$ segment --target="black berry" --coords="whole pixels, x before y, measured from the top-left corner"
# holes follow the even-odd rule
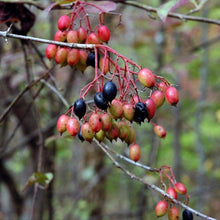
[[[80,119],[85,115],[86,111],[86,104],[83,99],[78,99],[74,104],[74,112],[79,118]]]
[[[90,52],[88,55],[86,62],[86,65],[89,66],[95,67],[95,52]],[[98,59],[97,63],[99,64],[100,55],[98,53]]]
[[[182,214],[183,220],[193,220],[193,216],[192,212],[186,209],[185,209]]]
[[[116,83],[111,82],[113,81],[109,81],[106,83],[105,84],[103,88],[103,97],[110,102],[116,97],[117,93],[117,88],[115,84]]]
[[[103,97],[103,93],[101,92],[97,92],[94,97],[94,101],[97,107],[103,110],[106,110],[108,107],[108,101]]]
[[[78,134],[78,138],[83,142],[85,140],[82,135],[81,128],[81,126],[80,126]]]
[[[148,113],[147,108],[145,104],[141,102],[138,102],[135,106],[134,121],[137,121],[135,122],[140,123],[144,121],[144,119],[148,117]]]

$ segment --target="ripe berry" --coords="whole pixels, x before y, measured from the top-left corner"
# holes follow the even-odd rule
[[[70,49],[68,52],[67,61],[70,66],[76,65],[78,63],[79,59],[79,50],[77,49]]]
[[[82,137],[86,140],[86,141],[91,142],[94,136],[94,133],[89,123],[87,122],[85,123],[81,126]]]
[[[156,106],[156,108],[158,108],[164,103],[165,97],[164,92],[163,92],[159,90],[155,90],[152,94],[150,98],[153,100]]]
[[[136,135],[134,128],[131,126],[129,126],[129,134],[127,138],[126,137],[125,142],[129,145],[133,143],[135,141]]]
[[[103,97],[103,93],[101,92],[97,92],[94,97],[94,101],[96,105],[99,109],[106,110],[108,108],[108,104],[107,100]]]
[[[174,187],[177,193],[182,194],[183,195],[187,193],[187,189],[184,184],[180,183],[182,182],[177,182],[179,183],[176,183]]]
[[[111,128],[107,131],[105,133],[106,136],[110,141],[115,140],[119,137],[120,133],[120,131],[117,125],[117,123],[112,123],[112,124]]]
[[[96,60],[95,52],[92,52],[88,54],[86,62],[86,65],[89,66],[95,67],[95,58]],[[97,63],[99,63],[99,60],[100,56],[98,53],[98,59]]]
[[[55,59],[56,63],[61,65],[62,66],[66,65],[67,63],[68,49],[66,48],[58,48],[56,52]]]
[[[193,220],[193,216],[192,212],[186,209],[185,209],[182,214],[183,220]]]
[[[170,187],[167,189],[167,192],[172,198],[177,199],[177,193],[174,188]]]
[[[138,78],[141,83],[146,87],[151,88],[156,85],[154,84],[156,83],[154,74],[148,69],[146,68],[144,68],[140,70],[138,74]]]
[[[45,53],[47,58],[50,59],[54,58],[56,54],[57,48],[57,46],[52,44],[49,44],[46,49]]]
[[[62,133],[61,134],[66,131],[66,126],[68,119],[69,121],[69,116],[68,116],[64,114],[62,115],[61,115],[57,121],[57,128],[58,132]]]
[[[74,118],[69,118],[68,122],[67,120],[66,128],[68,132],[71,136],[74,136],[78,134],[80,126],[78,121]]]
[[[78,39],[80,43],[86,42],[85,41],[87,37],[87,32],[85,28],[81,27],[77,30]]]
[[[179,98],[179,94],[176,88],[171,86],[169,87],[168,87],[165,93],[165,97],[167,102],[171,105],[176,106],[177,102],[178,104]]]
[[[169,87],[163,82],[159,82],[157,85],[157,88],[161,91],[165,93],[167,88]]]
[[[96,133],[95,134],[95,138],[100,142],[102,142],[105,138],[105,133],[102,129],[100,130]]]
[[[89,34],[86,40],[88,44],[100,44],[100,41],[97,34],[93,32]]]
[[[165,215],[167,213],[168,207],[168,203],[164,200],[162,200],[158,202],[155,208],[155,213],[157,217],[161,217]]]
[[[59,30],[63,31],[67,29],[70,25],[71,21],[70,17],[66,15],[62,15],[58,20],[57,25]]]
[[[78,138],[83,142],[85,140],[82,135],[81,126],[80,126],[78,134]]]
[[[123,117],[130,121],[132,121],[134,116],[134,112],[135,110],[133,105],[128,103],[126,104],[124,104],[123,107]]]
[[[148,117],[148,113],[146,105],[142,102],[138,102],[135,106],[134,121],[137,121],[135,122],[140,123],[144,121],[144,119]]]
[[[78,43],[79,40],[78,39],[77,31],[71,30],[72,31],[68,31],[67,36],[67,42],[70,43]]]
[[[154,126],[153,130],[154,128],[154,132],[158,137],[162,138],[165,138],[166,136],[166,131],[163,126],[159,125],[154,125]]]
[[[109,113],[105,113],[101,115],[102,123],[102,129],[103,131],[107,131],[111,128],[112,124],[112,119],[111,115],[107,114]]]
[[[102,70],[104,74],[107,74],[109,72],[110,68],[109,58],[106,58],[106,59],[103,57],[102,57],[99,62],[99,66],[101,70],[101,72]]]
[[[116,97],[117,93],[117,88],[115,84],[116,83],[111,82],[113,81],[110,81],[106,82],[103,88],[103,97],[110,102]]]
[[[62,31],[58,30],[55,34],[54,37],[54,41],[56,41],[65,42],[67,37],[67,32],[66,31]]]
[[[123,106],[122,102],[117,99],[114,99],[111,103],[108,109],[111,114],[113,117],[113,118],[117,119],[122,117],[123,113]]]
[[[102,128],[102,120],[100,115],[96,113],[95,113],[91,115],[89,119],[89,123],[93,131],[96,132],[100,131]]]
[[[88,53],[84,50],[79,50],[79,62],[84,65],[86,65],[87,57],[88,57]]]
[[[86,104],[84,100],[82,99],[78,99],[74,104],[74,112],[79,118],[80,119],[85,115],[86,111]]]
[[[154,116],[156,111],[156,106],[153,100],[149,98],[150,99],[146,99],[144,102],[144,103],[146,106],[148,115],[147,116],[149,122]]]
[[[111,34],[110,31],[105,25],[101,25],[98,29],[97,34],[98,32],[98,38],[102,41],[107,43],[110,39]]]
[[[135,144],[134,143],[131,147],[130,145],[129,151],[129,155],[130,159],[131,159],[136,162],[140,159],[141,154],[141,150],[139,145]]]
[[[168,219],[171,220],[178,220],[179,218],[179,209],[176,207],[171,207],[169,210],[168,215]]]

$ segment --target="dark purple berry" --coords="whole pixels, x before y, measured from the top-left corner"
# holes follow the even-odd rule
[[[74,104],[74,112],[79,118],[80,119],[85,115],[86,111],[86,104],[83,99],[78,99]]]
[[[101,92],[97,92],[94,97],[94,101],[97,107],[103,110],[106,110],[108,107],[108,101],[103,97],[103,93]]]
[[[193,216],[192,212],[186,209],[185,209],[182,214],[183,220],[193,220]]]
[[[86,65],[89,66],[95,67],[95,52],[90,52],[92,53],[89,53],[86,61]],[[98,53],[98,59],[97,64],[99,64],[100,55]]]
[[[144,121],[146,117],[147,118],[148,117],[148,113],[146,105],[142,102],[138,102],[135,106],[134,121],[137,121],[135,122],[140,123]]]
[[[80,126],[78,134],[78,138],[83,142],[85,140],[82,135],[81,128],[81,126]]]
[[[103,88],[103,97],[110,102],[116,97],[117,93],[117,88],[115,84],[116,83],[111,82],[113,81],[110,81],[106,82]]]

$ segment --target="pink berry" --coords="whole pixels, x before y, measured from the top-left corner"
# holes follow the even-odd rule
[[[86,141],[91,142],[94,136],[94,133],[89,123],[87,122],[85,122],[81,127],[81,132],[83,137]]]
[[[77,30],[78,39],[80,43],[84,43],[87,37],[87,32],[85,28],[81,27]]]
[[[93,32],[89,34],[86,41],[87,41],[88,44],[100,44],[100,41],[97,34]]]
[[[169,87],[163,82],[159,82],[157,85],[157,88],[161,91],[165,93],[167,88]]]
[[[111,34],[109,30],[105,25],[101,25],[98,29],[97,34],[98,32],[98,38],[102,41],[107,43],[110,39]]]
[[[179,218],[179,209],[177,207],[173,207],[169,209],[168,215],[168,219],[171,220],[178,220]]]
[[[58,20],[57,25],[59,30],[63,31],[67,29],[70,25],[71,21],[70,17],[66,15],[61,16]]]
[[[54,58],[57,50],[57,46],[52,44],[49,44],[46,49],[45,53],[47,58],[50,59]]]
[[[176,183],[174,187],[177,193],[178,193],[183,195],[187,193],[187,189],[183,183],[179,182],[177,183]]]
[[[148,114],[147,118],[149,122],[154,116],[156,111],[156,106],[154,102],[151,98],[149,98],[145,100],[144,103],[146,105]]]
[[[161,217],[163,216],[167,213],[168,209],[168,203],[164,200],[162,200],[158,202],[155,208],[155,213],[157,217]]]
[[[96,132],[100,131],[102,128],[102,119],[100,115],[96,113],[95,113],[91,115],[89,119],[89,123],[93,131]]]
[[[165,93],[165,97],[167,102],[171,105],[176,106],[177,102],[178,104],[179,98],[179,94],[176,88],[171,86],[169,87],[168,87]]]
[[[77,31],[71,30],[72,31],[68,31],[67,36],[67,42],[70,43],[78,43],[79,40],[78,37]]]
[[[58,30],[55,34],[54,37],[54,41],[56,41],[65,42],[67,38],[67,32],[66,31],[62,31]]]
[[[68,132],[71,136],[76,136],[78,134],[80,126],[78,121],[76,120],[78,119],[73,118],[69,118],[68,122],[67,120],[66,128]]]
[[[154,102],[156,106],[156,108],[158,108],[162,105],[163,105],[165,98],[164,92],[163,92],[159,90],[156,90],[152,93],[151,98]]]
[[[140,159],[141,154],[141,150],[139,145],[135,144],[134,144],[130,146],[129,151],[129,155],[130,159],[131,159],[136,162]]]
[[[66,65],[67,61],[68,49],[66,48],[58,48],[56,52],[55,59],[56,63],[61,65],[62,66]]]
[[[79,59],[79,50],[77,49],[70,49],[68,52],[67,61],[70,66],[76,65],[78,63]]]
[[[165,138],[166,136],[166,131],[163,126],[159,125],[154,125],[154,132],[157,136],[161,138]]]
[[[144,68],[140,70],[138,74],[138,78],[141,83],[146,87],[151,88],[155,86],[155,82],[156,83],[154,74],[148,69],[146,68]]]
[[[174,188],[170,187],[167,189],[167,192],[172,198],[177,199],[177,193]]]
[[[69,116],[68,116],[64,114],[62,115],[61,115],[57,121],[57,128],[58,132],[62,133],[61,134],[66,131],[66,126],[68,119],[69,121]]]

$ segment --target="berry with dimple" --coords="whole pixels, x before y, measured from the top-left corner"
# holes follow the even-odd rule
[[[108,109],[108,110],[111,114],[113,117],[113,118],[117,119],[122,117],[123,113],[123,104],[120,100],[116,99],[114,99],[111,103]]]
[[[145,100],[144,103],[146,106],[148,115],[147,116],[148,121],[149,121],[154,117],[156,110],[156,106],[154,102],[151,98],[149,98]]]
[[[168,87],[165,93],[165,97],[167,102],[171,105],[176,106],[179,100],[179,94],[176,88],[171,86],[169,87]]]
[[[135,140],[136,136],[135,129],[131,126],[129,126],[129,135],[128,136],[125,140],[125,141],[127,144],[128,145],[132,144]]]
[[[85,41],[87,37],[87,32],[85,28],[83,27],[79,27],[78,31],[77,29],[77,34],[79,42],[81,43],[85,42]]]
[[[164,200],[162,200],[158,202],[155,208],[155,213],[157,217],[161,217],[163,216],[167,213],[168,209],[168,203]]]
[[[106,58],[102,57],[99,62],[99,67],[104,74],[107,74],[108,73],[110,69],[110,64],[109,59],[107,56]]]
[[[150,98],[153,100],[156,106],[156,108],[158,108],[162,105],[163,105],[165,98],[164,92],[163,92],[159,90],[155,90],[152,94]]]
[[[135,106],[134,118],[134,122],[135,121],[138,123],[140,123],[144,121],[146,117],[147,118],[148,117],[148,113],[146,105],[142,102],[138,102]]]
[[[68,119],[69,121],[69,116],[68,116],[64,114],[60,116],[57,121],[57,128],[58,132],[62,133],[61,134],[66,131],[66,126]]]
[[[103,97],[110,102],[116,97],[117,93],[117,88],[114,82],[110,81],[109,81],[105,83],[103,87]]]
[[[94,136],[94,133],[89,123],[88,122],[84,122],[86,123],[82,124],[81,129],[82,136],[86,141],[91,142]]]
[[[57,49],[57,46],[52,44],[49,44],[46,49],[45,53],[47,58],[49,59],[53,59],[55,57]]]
[[[58,48],[55,55],[55,59],[56,63],[62,65],[60,66],[65,66],[67,63],[68,49],[66,48]]]
[[[77,49],[70,49],[68,52],[67,61],[70,66],[76,65],[78,63],[79,59],[79,50]]]
[[[112,124],[112,119],[111,115],[107,114],[109,113],[105,113],[101,115],[102,123],[102,129],[103,131],[107,131],[111,128]]]
[[[99,109],[106,110],[108,107],[108,101],[103,97],[103,93],[101,92],[97,92],[94,96],[94,102]]]
[[[106,136],[110,141],[115,140],[119,137],[120,133],[120,131],[118,127],[117,123],[113,122],[111,128],[107,131],[105,133]]]
[[[78,39],[77,31],[71,30],[72,31],[68,31],[67,36],[67,42],[70,43],[78,43],[79,40]]]
[[[177,193],[173,187],[169,187],[167,190],[167,192],[172,198],[177,199],[178,195],[177,197]]]
[[[74,104],[74,112],[79,118],[80,119],[85,115],[86,111],[86,104],[84,100],[82,99],[78,99]]]
[[[93,32],[91,33],[87,36],[86,43],[91,44],[100,44],[100,41],[97,34]]]
[[[100,130],[96,133],[95,134],[95,138],[100,142],[102,142],[105,138],[105,133],[102,129]]]
[[[169,87],[165,84],[167,83],[161,82],[160,81],[157,85],[157,88],[161,91],[165,93],[167,88]]]
[[[67,32],[66,31],[62,31],[58,30],[55,34],[54,37],[54,41],[56,41],[65,42],[67,38]]]
[[[129,155],[130,159],[131,159],[136,162],[140,159],[141,154],[141,150],[139,145],[138,144],[134,144],[130,146],[129,151]]]
[[[127,103],[123,105],[123,117],[126,119],[130,121],[132,121],[134,117],[134,114],[135,110],[133,105],[129,103]]]
[[[179,182],[177,182],[174,186],[174,190],[175,188],[176,192],[183,195],[187,193],[187,188],[186,187],[183,183]]]
[[[110,31],[107,26],[103,25],[102,25],[98,28],[97,35],[98,33],[98,38],[102,41],[107,43],[110,39],[111,35]]]
[[[71,21],[70,17],[66,15],[62,15],[58,20],[57,25],[59,30],[63,31],[67,29],[70,25]]]
[[[179,209],[176,207],[174,206],[170,208],[168,214],[168,219],[171,220],[178,220],[179,218]]]
[[[74,136],[78,134],[80,126],[78,121],[74,118],[69,118],[66,125],[66,129],[71,136]]]
[[[193,220],[193,216],[192,212],[187,209],[184,209],[184,211],[182,213],[183,220]]]
[[[101,116],[97,113],[95,113],[91,115],[89,119],[89,123],[93,131],[96,132],[100,131],[102,128],[102,120]]]
[[[154,125],[154,126],[153,130],[154,128],[154,132],[158,137],[162,138],[165,138],[166,136],[166,131],[163,126],[159,125]]]
[[[151,88],[155,86],[155,82],[156,83],[154,74],[148,69],[146,68],[141,69],[138,73],[138,78],[141,83],[146,87]]]

